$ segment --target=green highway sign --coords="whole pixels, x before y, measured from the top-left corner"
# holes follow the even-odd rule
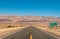
[[[58,23],[56,22],[50,22],[50,28],[51,30],[54,26],[58,26]]]

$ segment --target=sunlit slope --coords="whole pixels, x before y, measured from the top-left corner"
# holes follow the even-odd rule
[[[21,26],[32,25],[45,26],[49,26],[49,23],[52,22],[58,22],[60,25],[60,17],[54,17],[46,16],[48,17],[40,16],[22,16],[10,15],[11,16],[7,15],[9,16],[5,15],[1,15],[0,18],[0,27],[4,27],[2,26],[6,27],[10,25],[15,26]]]

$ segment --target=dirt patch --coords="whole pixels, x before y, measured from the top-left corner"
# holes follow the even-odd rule
[[[54,34],[55,34],[55,35],[60,37],[60,28],[54,29],[49,29],[49,27],[36,27],[38,28],[51,33]]]
[[[12,28],[0,29],[0,37],[1,37],[14,32],[22,28],[23,27],[19,27],[15,28]]]

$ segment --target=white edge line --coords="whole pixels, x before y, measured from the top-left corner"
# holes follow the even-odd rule
[[[45,32],[45,33],[50,35],[58,39],[60,39],[60,38],[54,35],[42,30],[42,29],[39,31]]]
[[[16,33],[20,31],[19,29],[18,31],[16,31],[7,35],[0,38],[1,39],[2,39],[11,35]],[[22,27],[22,29],[23,29],[23,28]]]

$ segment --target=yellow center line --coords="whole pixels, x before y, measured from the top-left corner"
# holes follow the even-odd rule
[[[32,34],[30,34],[30,39],[32,39]]]
[[[30,34],[30,39],[32,39],[32,34]],[[29,31],[32,33],[32,30]]]

